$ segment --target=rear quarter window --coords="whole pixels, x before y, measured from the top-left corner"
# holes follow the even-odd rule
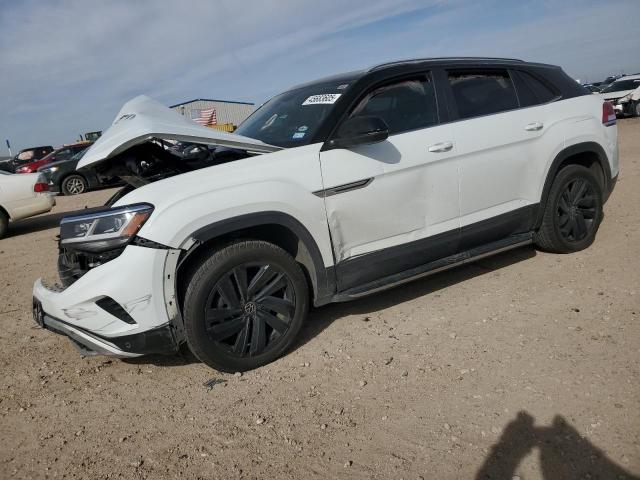
[[[548,103],[559,97],[559,92],[529,73],[524,71],[513,71],[513,76],[520,102],[521,107],[526,107]]]

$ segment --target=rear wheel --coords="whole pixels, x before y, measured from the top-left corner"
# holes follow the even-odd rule
[[[208,365],[220,371],[231,372],[251,370],[271,362],[284,354],[294,341],[307,314],[309,294],[306,279],[300,267],[288,253],[275,245],[262,241],[243,241],[228,246],[214,253],[197,268],[189,283],[185,297],[184,310],[185,331],[188,344],[195,356]]]
[[[8,226],[8,217],[6,213],[0,210],[0,238],[4,237],[6,233]]]
[[[86,180],[81,175],[73,174],[68,176],[63,180],[62,185],[62,191],[64,195],[75,195],[83,193],[86,191],[88,186]]]
[[[640,117],[640,100],[636,102],[634,106],[634,116],[636,117]]]
[[[579,165],[569,165],[560,171],[553,183],[548,198],[541,226],[534,236],[535,243],[540,248],[547,251],[558,253],[568,253],[578,251],[586,248],[593,243],[597,231],[602,218],[602,190],[598,180],[590,169]]]

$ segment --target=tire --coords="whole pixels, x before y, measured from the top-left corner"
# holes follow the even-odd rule
[[[243,372],[268,364],[281,356],[291,347],[307,315],[309,294],[307,281],[300,267],[288,253],[275,245],[262,241],[247,240],[232,244],[214,252],[197,267],[188,284],[184,302],[184,323],[187,342],[194,355],[202,362],[215,369],[225,372]]]
[[[9,219],[6,213],[5,212],[0,210],[0,238],[3,238],[8,228],[8,223]]]
[[[638,117],[640,117],[640,100],[635,103],[633,111],[633,116]]]
[[[592,244],[594,240],[603,215],[603,194],[599,181],[591,170],[579,165],[569,165],[561,170],[554,180],[548,196],[541,226],[534,236],[535,245],[542,250],[555,253],[569,253],[583,250]]]
[[[83,176],[77,174],[73,174],[64,178],[61,185],[61,190],[65,196],[82,194],[87,190],[88,186],[87,182]]]

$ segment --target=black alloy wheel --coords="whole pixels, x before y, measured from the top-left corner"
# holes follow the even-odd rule
[[[260,355],[274,347],[290,328],[295,308],[295,293],[291,281],[283,271],[276,266],[268,263],[247,263],[236,267],[224,275],[213,287],[208,297],[204,312],[206,324],[205,328],[210,339],[233,356],[242,357]]]
[[[571,242],[577,242],[582,240],[588,236],[593,230],[597,213],[596,196],[593,188],[589,182],[582,178],[576,178],[567,184],[565,188],[559,197],[557,206],[558,226],[561,234],[566,241]]]
[[[257,240],[244,240],[219,248],[194,263],[184,298],[184,323],[186,340],[194,355],[208,365],[220,371],[233,372],[250,370],[269,363],[284,354],[294,342],[307,314],[309,295],[307,280],[300,266],[290,254],[274,244]]]
[[[547,197],[540,226],[534,234],[534,241],[537,247],[548,252],[561,253],[568,253],[583,250],[593,243],[603,215],[603,196],[601,182],[591,169],[581,165],[572,164],[562,168],[555,177]]]

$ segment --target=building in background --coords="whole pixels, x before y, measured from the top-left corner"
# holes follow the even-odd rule
[[[175,110],[184,116],[204,126],[228,132],[233,132],[242,121],[246,118],[254,111],[255,107],[253,103],[220,100],[204,99],[196,99],[170,106],[170,108]]]

